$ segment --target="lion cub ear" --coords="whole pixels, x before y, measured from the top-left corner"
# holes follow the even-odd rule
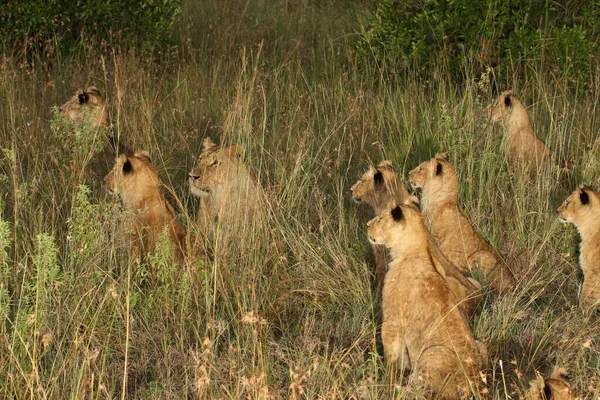
[[[128,174],[132,172],[133,171],[133,167],[131,162],[126,154],[120,154],[119,157],[118,161],[122,166],[122,171],[124,174]]]
[[[375,167],[375,172],[373,177],[375,185],[377,186],[381,186],[383,184],[384,180],[384,178],[381,172],[376,168]]]
[[[580,189],[580,200],[582,205],[586,205],[589,204],[590,198],[589,200],[589,195],[584,189]]]
[[[392,163],[390,160],[384,160],[379,163],[378,167],[384,168],[388,168],[392,169],[393,168]]]
[[[504,97],[504,103],[506,107],[510,107],[512,104],[512,97],[513,93],[511,92],[507,92]]]
[[[420,210],[420,202],[418,197],[413,195],[411,195],[404,200],[404,205],[412,206]]]
[[[569,376],[566,369],[562,368],[556,368],[551,375],[551,378],[554,379],[561,380],[567,383],[570,381]]]
[[[77,97],[78,95],[79,104],[86,104],[89,100],[89,94],[82,90],[80,90],[79,89]]]
[[[216,145],[212,140],[210,137],[207,137],[203,140],[202,145],[204,150],[207,150],[211,148],[216,146]]]
[[[444,161],[448,161],[448,158],[447,153],[443,152],[445,153],[438,153],[435,155],[435,159]]]
[[[438,176],[442,173],[443,169],[443,165],[438,161],[436,161],[435,170],[435,175]]]
[[[397,205],[391,210],[391,214],[394,220],[394,221],[398,222],[402,220],[403,216],[403,212],[401,207]]]
[[[99,97],[101,97],[101,94],[99,90],[96,86],[90,86],[84,91],[89,94],[93,94]]]
[[[149,152],[145,150],[144,150],[137,152],[133,155],[136,157],[140,158],[144,158],[148,160],[148,162],[151,162],[151,160]]]
[[[241,159],[243,158],[245,153],[245,149],[244,147],[240,145],[235,144],[228,147],[227,150],[228,153],[231,158],[236,158]]]

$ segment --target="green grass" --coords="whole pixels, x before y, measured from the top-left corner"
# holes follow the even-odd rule
[[[406,177],[408,171],[440,150],[447,152],[460,174],[462,207],[478,231],[493,244],[520,278],[518,288],[500,300],[488,295],[483,312],[475,324],[475,335],[487,343],[490,355],[487,381],[491,399],[518,398],[537,370],[548,376],[555,365],[568,368],[575,390],[585,399],[600,398],[599,324],[577,306],[582,276],[577,264],[577,232],[558,223],[555,209],[580,181],[598,183],[599,158],[588,149],[596,133],[600,82],[597,77],[587,94],[568,92],[566,78],[553,76],[534,64],[522,82],[500,82],[501,89],[512,88],[529,107],[537,133],[563,158],[574,160],[574,173],[564,187],[550,179],[530,184],[512,175],[501,154],[501,129],[490,126],[482,111],[491,101],[488,88],[449,80],[442,74],[427,82],[409,76],[392,78],[353,59],[352,47],[364,16],[373,4],[335,1],[241,2],[186,3],[176,30],[182,52],[155,61],[132,53],[118,55],[89,53],[27,66],[7,57],[0,66],[0,143],[4,152],[0,160],[0,393],[3,398],[370,398],[414,397],[386,375],[379,341],[379,307],[371,291],[370,247],[366,239],[366,222],[372,215],[351,203],[348,190],[370,163],[391,158],[397,171]],[[194,237],[201,235],[195,225],[199,204],[188,192],[187,176],[207,135],[219,143],[238,143],[246,146],[246,159],[269,193],[269,214],[245,238],[243,246],[225,245],[212,260],[182,271],[157,257],[145,266],[128,259],[125,245],[114,235],[119,219],[101,186],[105,166],[90,167],[82,157],[70,155],[50,128],[51,107],[65,102],[76,88],[93,84],[108,96],[113,130],[135,150],[148,150],[163,182],[173,187],[181,203],[182,220]],[[78,189],[83,182],[91,189],[87,195]]]

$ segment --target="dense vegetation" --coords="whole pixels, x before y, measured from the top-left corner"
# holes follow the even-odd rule
[[[497,249],[519,278],[518,288],[501,298],[486,294],[483,312],[474,325],[475,335],[489,348],[488,393],[473,398],[520,398],[537,371],[548,376],[555,365],[568,368],[575,389],[583,399],[600,399],[600,328],[596,317],[577,306],[582,277],[577,264],[578,233],[558,222],[556,208],[581,180],[597,185],[600,174],[599,152],[590,148],[598,130],[600,82],[596,67],[590,67],[585,90],[572,90],[584,84],[571,70],[554,69],[539,57],[501,65],[486,74],[469,75],[470,52],[465,53],[464,79],[457,80],[443,60],[428,64],[428,76],[413,68],[394,75],[379,64],[369,62],[354,52],[377,11],[377,4],[334,0],[270,2],[234,0],[183,2],[173,28],[177,51],[151,53],[128,48],[113,52],[85,44],[66,53],[47,54],[37,62],[7,46],[0,63],[0,211],[0,398],[233,398],[413,398],[412,390],[387,374],[381,355],[379,305],[372,294],[371,249],[366,240],[366,221],[373,216],[350,201],[349,188],[371,163],[390,158],[401,175],[441,150],[447,152],[459,174],[463,208],[477,230]],[[213,257],[182,269],[168,263],[161,249],[143,263],[127,258],[126,245],[114,239],[121,216],[102,188],[102,177],[111,165],[93,165],[97,142],[73,143],[51,110],[68,99],[78,87],[97,86],[110,104],[112,131],[134,148],[148,150],[163,182],[174,189],[181,219],[195,240],[202,239],[196,223],[200,204],[188,194],[187,176],[207,135],[219,143],[239,143],[246,147],[246,160],[271,196],[264,226],[241,234],[243,246],[215,244]],[[561,158],[573,160],[573,172],[563,184],[548,176],[532,183],[511,173],[501,153],[501,130],[491,126],[482,109],[492,102],[490,76],[495,73],[499,90],[512,88],[528,106],[536,131]],[[491,36],[503,47],[505,37]]]
[[[100,1],[66,0],[8,0],[0,4],[0,51],[14,53],[29,57],[54,57],[70,53],[81,47],[94,47],[102,50],[135,48],[138,52],[166,50],[172,45],[172,31],[175,18],[180,11],[181,0],[122,0]]]
[[[600,38],[600,3],[594,0],[550,2],[534,2],[522,0],[499,1],[495,0],[478,1],[460,0],[421,1],[381,0],[373,19],[362,35],[358,49],[366,59],[392,65],[393,68],[417,70],[420,74],[438,66],[442,59],[453,77],[460,78],[484,71],[488,68],[511,64],[526,68],[533,62],[544,66],[549,73],[564,73],[575,87],[586,84],[598,66],[598,51],[597,44]]]

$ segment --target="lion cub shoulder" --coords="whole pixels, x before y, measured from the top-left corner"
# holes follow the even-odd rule
[[[390,250],[392,260],[385,278],[382,302],[383,313],[382,338],[386,360],[393,366],[400,361],[403,368],[411,368],[413,381],[420,381],[439,398],[456,398],[458,394],[478,385],[479,373],[488,364],[485,346],[474,339],[472,332],[445,280],[436,270],[431,260],[428,235],[422,214],[413,206],[396,204],[392,201],[387,209],[368,223],[368,237],[373,244],[384,245]]]
[[[109,192],[120,198],[124,209],[131,212],[127,219],[128,230],[131,232],[134,251],[143,254],[153,251],[166,230],[172,253],[173,259],[179,263],[184,263],[185,256],[187,251],[186,232],[177,220],[173,209],[166,199],[162,191],[162,184],[155,169],[151,163],[148,152],[142,151],[130,156],[121,153],[113,168],[105,177],[105,185]]]
[[[514,284],[514,276],[496,252],[473,228],[458,204],[458,179],[454,168],[444,155],[439,154],[433,158],[421,164],[409,173],[411,186],[416,189],[421,189],[421,204],[432,235],[443,254],[455,265],[463,271],[480,268],[487,280],[495,290],[504,291],[511,288]]]
[[[581,238],[579,263],[584,275],[584,279],[580,302],[585,305],[600,308],[600,195],[591,188],[585,185],[580,185],[562,204],[557,210],[562,221],[574,224],[578,231]]]

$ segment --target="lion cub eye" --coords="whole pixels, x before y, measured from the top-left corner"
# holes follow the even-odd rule
[[[210,166],[217,167],[219,165],[219,161],[217,160],[215,160],[208,165]]]

